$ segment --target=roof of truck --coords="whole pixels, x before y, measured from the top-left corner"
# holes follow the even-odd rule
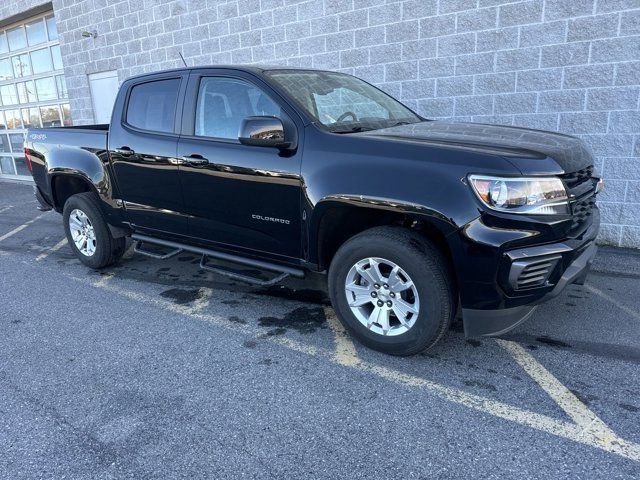
[[[322,72],[327,70],[309,68],[307,67],[299,67],[280,65],[197,65],[199,66],[186,67],[148,72],[142,74],[131,76],[126,80],[145,77],[162,73],[175,72],[181,72],[205,69],[224,69],[248,72],[256,74],[260,74],[266,71],[277,70],[289,70],[312,71]]]

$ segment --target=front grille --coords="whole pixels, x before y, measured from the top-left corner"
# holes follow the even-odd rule
[[[569,193],[577,187],[586,181],[590,180],[593,176],[594,166],[589,166],[585,168],[574,172],[561,175],[562,180],[564,181],[569,191]]]
[[[534,259],[525,259],[516,261],[512,263],[509,279],[512,286],[515,290],[538,287],[545,285],[557,263],[561,258],[560,254],[551,256],[541,257]]]
[[[565,183],[570,200],[572,216],[572,221],[569,233],[571,235],[579,233],[587,224],[593,213],[596,201],[595,190],[595,184],[593,178],[594,166],[589,166],[578,171],[561,175],[561,178]]]
[[[581,200],[575,201],[572,205],[572,223],[570,229],[573,232],[577,230],[588,221],[589,217],[593,214],[593,210],[596,203],[596,195],[592,195],[589,197]]]

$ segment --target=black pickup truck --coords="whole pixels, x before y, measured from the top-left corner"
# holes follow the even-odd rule
[[[303,277],[306,271],[327,272],[329,295],[339,318],[358,339],[371,348],[404,356],[432,347],[444,334],[457,312],[462,315],[466,336],[500,335],[529,317],[536,305],[557,295],[567,284],[583,282],[596,251],[599,215],[595,200],[602,183],[594,173],[592,156],[581,140],[562,134],[515,127],[427,120],[369,83],[345,74],[304,69],[220,66],[172,70],[126,79],[115,102],[111,124],[30,130],[24,146],[42,208],[61,212],[68,241],[80,260],[90,267],[100,268],[118,261],[130,236],[138,252],[164,259],[184,250],[202,255],[201,267],[254,283],[274,283],[289,275]],[[220,265],[231,262],[265,272],[255,277]]]

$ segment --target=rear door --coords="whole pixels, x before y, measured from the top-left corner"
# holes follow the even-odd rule
[[[121,200],[124,204],[128,220],[139,230],[148,229],[182,235],[187,234],[187,220],[185,216],[176,154],[183,96],[189,72],[168,72],[131,80],[124,84],[115,106],[109,136],[109,151]]]
[[[295,123],[301,121],[285,102],[256,78],[246,72],[215,70],[192,71],[185,100],[183,130],[178,146],[178,156],[197,159],[193,164],[187,161],[181,165],[181,177],[190,235],[215,246],[252,253],[262,256],[301,258],[301,147],[293,152],[283,153],[274,148],[241,145],[238,139],[240,124],[245,117],[257,115],[277,116],[283,120],[286,131],[298,135],[302,129]],[[299,137],[298,145],[303,144]]]

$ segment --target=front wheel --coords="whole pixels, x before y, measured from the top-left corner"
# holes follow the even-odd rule
[[[126,242],[125,237],[113,238],[101,211],[95,194],[87,192],[71,196],[65,203],[63,211],[63,222],[68,242],[77,257],[86,265],[92,268],[101,268],[114,263],[122,256],[125,250]]]
[[[329,271],[329,291],[332,303],[340,320],[361,342],[370,348],[394,355],[411,355],[432,347],[445,333],[455,313],[454,287],[446,260],[440,251],[415,232],[401,228],[377,227],[359,234],[346,242],[334,256]]]

